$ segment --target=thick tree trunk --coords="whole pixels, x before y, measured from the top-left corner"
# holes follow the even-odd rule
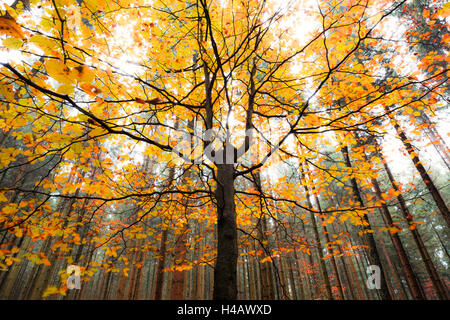
[[[421,236],[416,228],[410,228],[410,231],[417,246],[428,273],[432,281],[434,287],[439,297],[444,300],[448,300],[448,295],[447,290],[439,275],[425,246]],[[413,217],[410,213],[405,201],[402,195],[398,194],[397,198],[399,202],[401,211],[408,224],[413,225]],[[394,178],[386,161],[383,159],[383,164],[392,186],[395,191],[399,191],[398,185]]]
[[[411,158],[414,165],[421,176],[423,181],[428,189],[434,200],[438,208],[447,224],[448,227],[450,227],[450,213],[448,208],[442,196],[431,179],[423,165],[418,155],[411,144],[410,139],[408,139],[404,131],[400,126],[396,120],[391,116],[391,121],[397,133]],[[386,112],[389,112],[389,108],[385,107]]]
[[[217,164],[217,187],[215,192],[215,196],[217,209],[217,234],[218,238],[216,263],[214,271],[214,288],[213,299],[218,300],[235,300],[237,297],[237,259],[238,255],[237,244],[237,236],[236,213],[234,198],[234,168],[233,164]]]
[[[421,292],[419,283],[415,274],[413,270],[408,257],[398,234],[389,232],[390,237],[393,244],[396,252],[400,260],[400,262],[413,298],[417,300],[422,300],[426,298]],[[383,219],[387,227],[393,226],[393,221],[390,213],[385,203],[383,202],[380,210],[382,214]],[[375,192],[379,201],[384,201],[381,194],[382,194],[380,187],[376,179],[372,179],[372,184],[375,190]]]
[[[369,247],[368,251],[370,263],[379,267],[381,271],[381,282],[380,280],[381,287],[379,291],[382,300],[391,300],[392,298],[389,292],[387,284],[386,273],[381,262],[380,256],[378,252],[374,238],[372,233],[367,233],[366,231],[365,235]],[[351,182],[354,196],[357,202],[359,202],[360,206],[363,207],[364,203],[355,178],[351,178]],[[352,166],[349,155],[348,146],[343,146],[342,151],[347,168],[352,168]],[[364,228],[367,231],[372,229],[369,221],[367,215],[362,215],[361,218],[364,222],[365,225]]]

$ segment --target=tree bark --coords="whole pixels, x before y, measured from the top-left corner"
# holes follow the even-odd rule
[[[213,300],[235,300],[237,297],[237,259],[238,255],[237,244],[237,236],[236,213],[234,198],[234,168],[233,164],[217,164],[217,187],[215,193],[215,197],[217,209],[217,235],[218,239],[217,250],[217,255],[214,273],[214,287]]]
[[[408,139],[404,131],[393,116],[390,116],[393,125],[396,131],[407,151],[414,165],[421,176],[423,181],[428,189],[434,200],[438,208],[447,224],[448,227],[450,227],[450,213],[448,208],[442,196],[431,179],[424,167],[418,155],[411,144],[410,139]],[[386,112],[389,112],[389,109],[386,105],[385,108]]]
[[[418,231],[417,228],[410,228],[410,231],[417,246],[428,273],[432,281],[434,287],[439,297],[444,300],[448,300],[448,294],[444,284],[440,278],[428,252]],[[405,201],[402,195],[398,194],[397,196],[402,214],[407,221],[410,226],[414,223],[413,222],[413,217],[410,213]],[[394,190],[400,192],[397,184],[395,180],[385,159],[382,160],[383,164],[392,186]]]
[[[378,252],[374,238],[372,233],[368,233],[366,231],[365,236],[369,247],[368,253],[369,255],[370,263],[379,267],[381,271],[381,282],[380,280],[381,287],[379,291],[382,300],[391,300],[392,298],[389,292],[387,284],[386,273],[381,262],[380,256]],[[350,179],[354,196],[356,200],[362,208],[365,205],[358,187],[356,179],[354,177]],[[352,168],[352,166],[349,155],[348,146],[343,146],[342,151],[347,168]],[[367,231],[372,229],[369,221],[367,215],[362,215],[361,218],[365,224],[364,229]]]
[[[427,298],[422,294],[420,289],[420,285],[410,263],[409,259],[398,234],[396,233],[389,232],[390,237],[393,244],[396,252],[400,260],[400,262],[413,298],[417,300],[422,300]],[[384,221],[387,227],[393,226],[393,221],[390,213],[381,195],[382,193],[379,185],[376,179],[371,179],[372,184],[375,190],[375,192],[379,201],[382,201],[382,205],[380,209]]]

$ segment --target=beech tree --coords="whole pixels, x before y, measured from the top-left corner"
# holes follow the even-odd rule
[[[448,149],[437,127],[436,113],[447,107],[448,95],[448,5],[441,1],[412,9],[407,1],[364,0],[294,1],[290,2],[246,0],[132,1],[19,0],[1,6],[0,31],[3,46],[0,74],[0,176],[0,266],[9,270],[0,276],[1,295],[6,298],[201,299],[315,299],[365,299],[430,298],[448,299],[448,264],[437,262],[445,247],[449,221],[448,190],[433,176],[411,137],[428,136],[448,175]],[[424,193],[414,196],[414,184],[409,189],[396,181],[381,150],[395,132],[422,179]],[[433,216],[441,246],[426,247],[417,229],[424,224],[408,208],[418,203],[424,196],[438,216]],[[416,274],[408,250],[419,250],[433,286],[430,293],[423,288],[425,281]],[[81,268],[82,289],[76,293],[67,287],[67,266],[75,264]],[[375,265],[381,269],[381,289],[373,291],[366,287],[366,266]],[[408,30],[406,17],[412,12],[425,18],[413,21],[418,31]],[[402,238],[402,222],[410,230],[417,248]],[[440,50],[424,50],[427,41]],[[400,261],[391,261],[390,252],[398,255]],[[402,218],[390,213],[398,207]]]

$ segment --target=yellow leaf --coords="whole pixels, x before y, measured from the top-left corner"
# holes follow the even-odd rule
[[[62,85],[58,87],[57,91],[58,93],[70,95],[70,94],[74,93],[74,86],[73,86],[69,84],[62,84]]]
[[[83,2],[85,6],[89,8],[92,11],[104,10],[105,8],[105,0],[84,0]]]
[[[12,86],[4,83],[0,83],[0,91],[1,95],[10,101],[14,99],[14,91]]]
[[[95,78],[95,74],[88,66],[84,65],[76,67],[73,70],[73,75],[78,81],[82,82],[91,83]]]
[[[59,293],[59,289],[58,288],[54,286],[51,286],[47,288],[44,292],[42,296],[44,298],[50,295],[58,294]]]
[[[272,262],[272,260],[270,256],[264,258],[259,262],[262,263],[263,263],[267,261]]]
[[[15,236],[18,237],[18,238],[23,236],[23,230],[18,228],[15,233]]]
[[[73,83],[72,82],[70,69],[61,61],[57,59],[50,59],[45,62],[45,66],[48,73],[52,78],[62,83],[69,84]]]
[[[81,142],[77,142],[73,144],[72,143],[71,148],[75,154],[80,154],[83,150],[83,146]]]
[[[7,38],[2,41],[3,46],[9,49],[15,50],[21,48],[23,44],[23,41],[17,38],[13,37],[9,38]]]
[[[44,51],[44,53],[50,53],[50,51],[56,48],[58,44],[57,43],[57,42],[44,36],[40,35],[33,35],[29,40],[29,42],[34,44],[38,47]]]
[[[5,197],[4,193],[0,193],[0,202],[7,202],[8,200],[6,196]]]

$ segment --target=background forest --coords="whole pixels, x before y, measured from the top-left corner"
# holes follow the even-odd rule
[[[248,0],[14,0],[0,3],[0,299],[194,299],[448,300],[450,280],[449,229],[450,161],[449,144],[449,4],[442,0],[317,0],[268,1]],[[370,287],[371,266],[377,266],[381,276],[378,289]],[[79,275],[80,289],[68,289],[68,278]]]

